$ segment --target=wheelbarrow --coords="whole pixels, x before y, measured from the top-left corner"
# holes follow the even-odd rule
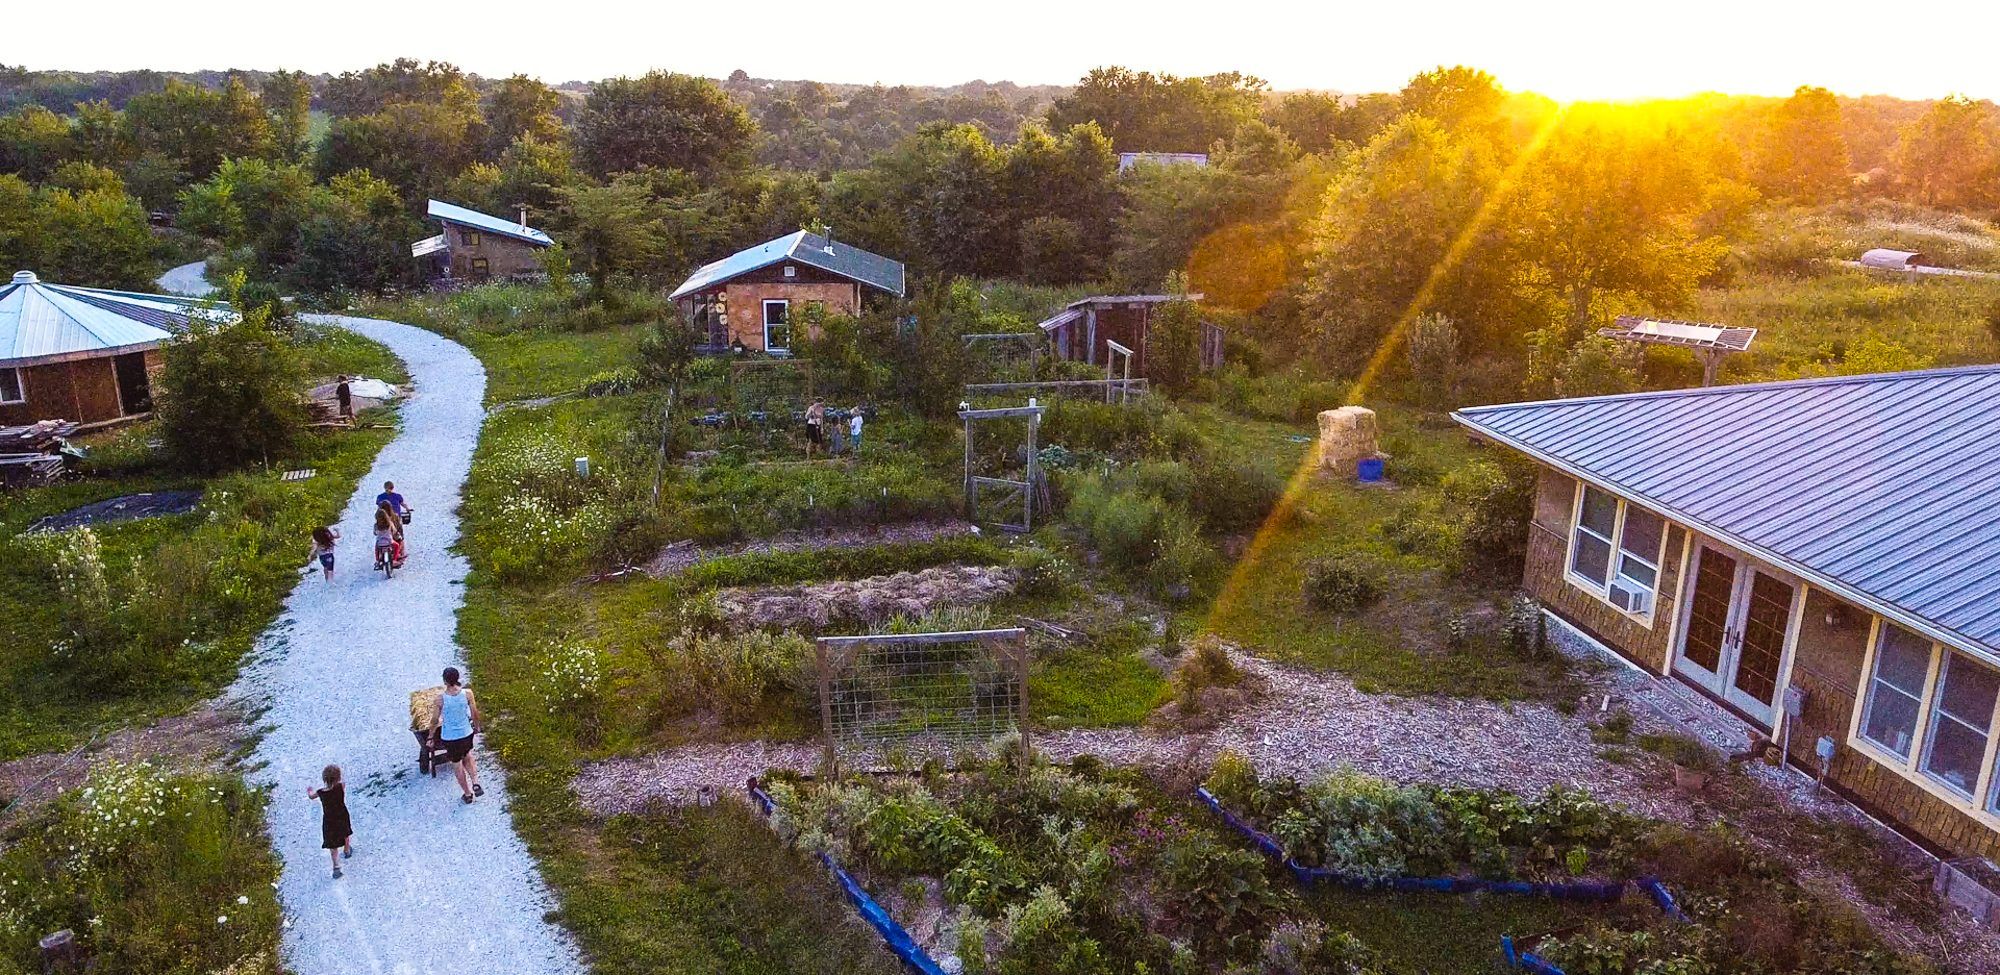
[[[410,696],[410,729],[418,744],[418,767],[422,773],[434,777],[440,768],[451,763],[446,749],[435,740],[436,717],[444,687],[440,685],[412,692]]]

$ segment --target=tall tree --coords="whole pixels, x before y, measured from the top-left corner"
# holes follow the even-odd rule
[[[57,167],[74,156],[70,125],[62,117],[39,105],[33,105],[0,117],[0,171],[16,174],[32,182],[44,181]]]
[[[1769,195],[1809,204],[1823,202],[1841,195],[1849,185],[1849,157],[1838,99],[1827,89],[1802,85],[1770,114],[1758,139],[1753,157],[1753,173],[1758,186]]]
[[[608,292],[611,280],[619,274],[640,274],[652,268],[666,246],[667,229],[661,207],[644,179],[626,174],[603,186],[580,184],[564,188],[561,193],[564,206],[565,246],[580,255],[594,292],[601,297]]]
[[[637,78],[617,77],[600,82],[592,89],[576,122],[576,139],[580,159],[588,171],[600,177],[646,167],[683,170],[703,176],[735,169],[747,163],[756,129],[747,111],[711,81],[688,75],[655,71]]]
[[[45,188],[37,193],[38,223],[42,239],[37,258],[39,270],[46,278],[68,284],[132,290],[150,287],[159,271],[159,245],[138,202],[117,189],[106,187],[75,193],[63,188]]]
[[[471,162],[477,146],[477,116],[449,103],[395,102],[372,114],[335,118],[316,156],[317,169],[323,178],[358,169],[370,172],[393,184],[413,208],[419,207],[426,196],[435,195]]]
[[[488,94],[483,107],[486,140],[482,158],[496,160],[519,139],[529,137],[544,143],[561,143],[567,136],[557,115],[562,98],[549,86],[531,77],[517,74],[501,81]]]
[[[337,116],[357,116],[373,114],[393,104],[408,103],[445,105],[465,114],[477,114],[478,98],[469,78],[457,66],[444,62],[420,62],[406,57],[363,70],[347,72],[332,78],[326,84],[323,99],[326,110]]]
[[[307,148],[310,120],[311,84],[304,72],[292,70],[279,70],[267,77],[260,88],[259,97],[269,115],[273,142],[280,159],[295,161],[302,157]]]
[[[1955,95],[1936,101],[1922,117],[1904,127],[1894,156],[1897,180],[1907,198],[1932,207],[1961,208],[2000,202],[2000,188],[1993,183],[2000,174],[2000,151],[1996,151],[1994,127],[1990,104]]]
[[[1346,111],[1339,96],[1317,92],[1292,92],[1265,110],[1265,120],[1286,134],[1306,152],[1323,152],[1333,148],[1342,137],[1342,122]]]
[[[1119,151],[1204,152],[1216,141],[1234,132],[1240,123],[1258,115],[1267,85],[1261,79],[1233,72],[1198,77],[1180,77],[1117,67],[1093,68],[1070,93],[1056,100],[1046,116],[1051,131],[1065,131],[1076,125],[1095,121]]]
[[[223,159],[270,155],[274,146],[270,122],[261,103],[238,78],[233,77],[219,90],[213,91],[172,78],[162,90],[134,97],[127,105],[124,116],[134,144],[143,152],[153,152],[173,160],[194,180],[204,180],[216,170]]]

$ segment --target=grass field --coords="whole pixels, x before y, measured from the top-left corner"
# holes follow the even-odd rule
[[[1841,368],[1849,352],[1866,340],[1891,342],[1914,354],[1907,366],[1975,364],[2000,360],[2000,339],[1988,322],[2000,309],[2000,280],[1930,278],[1913,281],[1856,270],[1831,269],[1803,278],[1755,275],[1729,288],[1704,290],[1698,297],[1696,319],[1760,329],[1751,351],[1727,359],[1723,373],[1723,382],[1789,378],[1827,372],[1856,371]]]

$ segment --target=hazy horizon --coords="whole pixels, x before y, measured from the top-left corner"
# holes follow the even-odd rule
[[[1235,70],[1265,79],[1278,90],[1394,91],[1414,73],[1442,64],[1466,64],[1489,71],[1507,88],[1568,100],[1671,98],[1696,94],[1783,95],[1805,83],[1856,96],[2000,98],[2000,63],[1987,47],[2000,30],[2000,3],[1946,2],[1913,14],[1884,16],[1879,5],[1853,2],[1753,4],[1698,0],[1614,10],[1574,0],[1525,0],[1502,9],[1456,0],[1393,10],[1339,3],[1307,7],[1261,0],[1235,5],[1227,19],[1179,19],[1192,5],[1155,5],[1136,20],[1119,8],[1025,0],[998,14],[942,25],[934,7],[905,0],[856,0],[826,20],[716,8],[669,11],[586,1],[552,22],[543,5],[497,0],[469,21],[460,10],[356,0],[329,16],[280,14],[246,0],[212,0],[204,17],[133,0],[92,5],[121,24],[115,36],[76,31],[65,9],[40,5],[9,15],[14,37],[35,39],[28,69],[88,71],[294,68],[335,74],[402,57],[447,61],[486,77],[526,73],[556,84],[666,69],[720,78],[738,69],[762,79],[947,86],[979,80],[1027,85],[1072,85],[1092,67],[1115,64],[1188,76]]]

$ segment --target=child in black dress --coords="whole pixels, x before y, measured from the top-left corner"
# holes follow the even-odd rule
[[[308,796],[321,802],[323,813],[323,847],[328,851],[332,864],[332,874],[335,879],[342,877],[341,861],[343,856],[351,858],[353,851],[351,840],[351,821],[345,802],[342,772],[338,765],[327,765],[321,774],[325,788],[308,787]]]

